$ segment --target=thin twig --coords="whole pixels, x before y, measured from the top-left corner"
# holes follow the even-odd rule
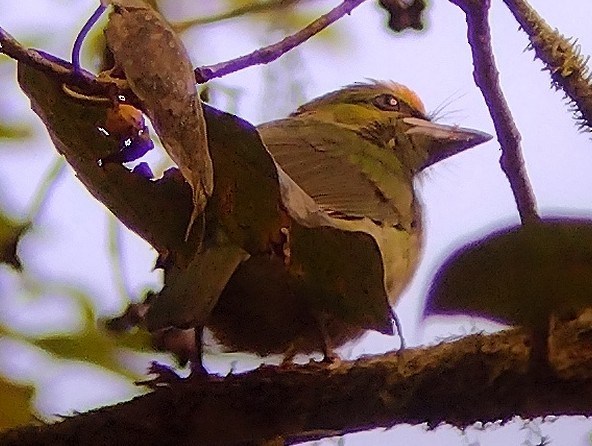
[[[269,0],[265,1],[261,1],[238,7],[222,13],[177,22],[172,24],[173,29],[177,32],[185,32],[189,27],[217,23],[222,21],[236,18],[250,14],[261,13],[284,8],[303,2],[305,0]]]
[[[113,283],[122,302],[126,304],[129,303],[130,295],[129,289],[127,285],[126,278],[123,268],[122,249],[121,238],[122,234],[120,222],[113,214],[109,213],[108,217],[108,226],[107,224],[108,254],[111,267]]]
[[[22,63],[35,68],[42,72],[50,74],[56,78],[70,85],[80,87],[93,92],[107,91],[107,86],[103,83],[99,82],[93,74],[83,70],[74,70],[71,63],[50,55],[31,49],[25,47],[0,26],[0,52]]]
[[[62,173],[65,171],[66,163],[65,159],[61,156],[58,156],[51,164],[43,178],[39,183],[38,188],[35,194],[32,202],[29,207],[27,222],[28,221],[34,222],[39,215],[43,210],[47,202],[51,196],[52,189],[54,188]]]
[[[450,0],[466,13],[468,42],[471,48],[474,66],[474,77],[476,85],[480,88],[491,115],[502,151],[500,164],[509,181],[521,219],[523,223],[534,222],[539,220],[535,198],[525,169],[520,142],[521,136],[515,124],[499,83],[499,74],[497,70],[491,44],[491,37],[488,19],[488,12],[490,5],[490,0]]]
[[[76,70],[80,70],[80,54],[83,42],[86,37],[94,25],[99,19],[108,6],[100,4],[96,9],[91,16],[85,23],[76,38],[73,46],[72,53],[72,63]]]
[[[197,83],[204,83],[214,78],[222,77],[229,74],[254,65],[268,63],[278,58],[320,32],[364,2],[366,0],[344,0],[341,4],[312,22],[308,26],[276,43],[257,50],[247,55],[231,60],[212,65],[199,67],[194,70]],[[101,81],[87,71],[74,69],[71,63],[31,49],[27,49],[8,33],[0,27],[0,52],[5,54],[14,59],[51,75],[65,83],[85,89],[85,93],[104,94],[112,93],[106,83]]]
[[[257,50],[251,53],[232,60],[212,65],[199,67],[195,69],[196,79],[198,83],[204,83],[209,80],[229,74],[254,65],[263,64],[271,62],[312,37],[345,15],[350,14],[352,10],[364,2],[366,0],[344,0],[341,4],[317,19],[301,30],[291,35],[276,43]]]

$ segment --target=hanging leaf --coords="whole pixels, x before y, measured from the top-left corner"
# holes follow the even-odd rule
[[[147,314],[149,329],[155,330],[171,326],[203,326],[220,295],[237,266],[250,255],[261,254],[269,257],[272,253],[281,253],[284,237],[281,231],[285,216],[281,209],[281,193],[273,160],[263,145],[256,129],[249,123],[233,115],[205,106],[210,150],[215,171],[213,195],[206,209],[207,232],[204,239],[202,249],[185,269],[171,264],[166,270],[164,287]]]
[[[141,0],[118,0],[112,2],[113,8],[105,33],[108,46],[114,56],[117,66],[122,69],[131,89],[143,103],[145,112],[150,118],[165,149],[179,168],[184,177],[192,187],[194,207],[187,230],[187,235],[197,217],[201,214],[213,189],[213,171],[208,149],[205,122],[201,103],[196,87],[192,65],[186,50],[179,38],[162,16]]]
[[[205,249],[197,254],[192,261],[186,268],[180,269],[173,266],[167,272],[165,276],[165,286],[147,313],[147,321],[150,331],[168,327],[172,325],[185,328],[204,325],[226,284],[240,262],[248,258],[248,254],[235,244],[223,243]]]
[[[285,217],[282,211],[280,186],[278,182],[278,176],[273,159],[265,148],[255,127],[246,121],[233,115],[205,106],[210,148],[216,174],[214,192],[209,209],[209,217],[215,220],[224,230],[230,240],[251,254],[276,252],[281,249],[284,237],[281,232]]]

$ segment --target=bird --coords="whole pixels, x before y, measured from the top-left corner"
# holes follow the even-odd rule
[[[353,84],[311,100],[285,118],[261,124],[257,128],[263,142],[278,167],[313,200],[324,217],[335,227],[373,240],[381,264],[378,271],[371,271],[367,264],[374,261],[344,249],[332,257],[333,249],[342,249],[338,231],[330,232],[314,246],[308,248],[310,262],[320,262],[327,258],[343,269],[342,277],[351,288],[371,274],[379,275],[377,286],[362,287],[358,294],[349,294],[323,286],[324,266],[310,267],[312,271],[321,270],[315,279],[305,285],[280,260],[265,255],[253,256],[239,264],[218,299],[205,325],[225,350],[255,353],[259,355],[283,354],[285,362],[299,353],[321,352],[325,361],[331,362],[337,359],[335,349],[362,336],[369,329],[393,335],[393,307],[418,267],[423,242],[422,207],[414,186],[414,178],[434,163],[492,139],[491,135],[480,131],[436,123],[428,114],[418,95],[408,87],[391,81],[367,81]]]
[[[504,324],[523,327],[530,332],[533,350],[531,355],[532,363],[548,364],[547,344],[552,321],[577,317],[582,310],[592,306],[592,221],[580,218],[546,218],[536,222],[503,228],[490,234],[455,251],[438,270],[429,290],[423,314],[424,319],[434,315],[460,315],[479,316]]]

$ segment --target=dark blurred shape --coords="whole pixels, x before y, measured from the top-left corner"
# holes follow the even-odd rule
[[[155,176],[154,175],[149,165],[145,162],[140,162],[137,166],[133,168],[132,173],[140,175],[144,177],[144,178],[151,179]]]
[[[484,239],[471,243],[452,254],[438,272],[431,287],[424,315],[443,314],[462,314],[482,316],[506,323],[525,326],[536,334],[547,335],[550,316],[568,319],[574,317],[587,307],[592,307],[592,221],[566,218],[545,220],[524,226],[510,227],[489,235]]]
[[[155,292],[147,292],[143,302],[130,304],[122,315],[118,317],[106,320],[104,324],[107,329],[114,332],[124,332],[144,323],[145,316],[148,309],[155,296]]]
[[[4,263],[10,265],[17,270],[22,270],[22,265],[17,253],[17,247],[19,242],[23,236],[30,227],[30,223],[20,223],[15,221],[2,212],[0,210],[0,263]]]
[[[151,346],[159,351],[164,351],[172,353],[180,366],[186,365],[190,358],[195,357],[196,351],[195,333],[193,328],[185,329],[173,327],[170,327],[151,333]],[[146,314],[150,306],[156,297],[156,293],[148,291],[145,296],[143,302],[133,303],[129,304],[124,313],[120,316],[115,318],[104,320],[104,327],[109,331],[116,333],[122,333],[130,331],[138,326],[142,327],[146,324],[145,320]]]
[[[389,13],[389,18],[388,27],[395,32],[400,32],[410,28],[417,30],[424,30],[424,24],[422,20],[422,13],[427,5],[425,0],[379,0],[379,4]]]

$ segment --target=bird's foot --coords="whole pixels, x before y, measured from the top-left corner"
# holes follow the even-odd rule
[[[324,356],[321,362],[327,369],[332,370],[339,368],[342,364],[342,360],[341,359],[335,352],[331,351],[329,352],[325,352]]]
[[[139,386],[145,386],[152,389],[168,386],[183,381],[183,378],[180,376],[169,366],[153,361],[148,369],[148,373],[157,377],[141,381],[136,381],[135,384]]]

